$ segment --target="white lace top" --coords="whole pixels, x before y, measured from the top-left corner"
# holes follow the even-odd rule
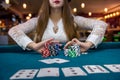
[[[88,29],[92,30],[91,34],[90,34],[86,40],[86,41],[90,41],[91,42],[96,46],[100,43],[101,43],[102,39],[103,39],[104,35],[107,25],[105,22],[93,19],[81,17],[82,16],[74,16],[74,20],[77,25],[80,26],[81,29]],[[33,18],[22,24],[20,24],[11,28],[8,33],[18,45],[24,49],[26,49],[26,46],[31,42],[33,42],[33,40],[32,40],[25,34],[30,32],[34,30],[35,30],[37,23],[38,18],[36,17],[37,18]],[[47,27],[43,35],[42,40],[47,40],[45,39],[53,38],[62,42],[64,42],[68,41],[65,31],[64,31],[62,19],[61,18],[57,24],[58,28],[59,28],[57,33],[54,33],[53,29],[54,25],[51,19],[49,19]]]

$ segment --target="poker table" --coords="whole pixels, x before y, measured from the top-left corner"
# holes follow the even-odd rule
[[[109,64],[120,64],[120,42],[104,42],[100,44],[96,49],[92,49],[88,50],[88,54],[85,55],[85,54],[78,57],[73,58],[64,56],[63,52],[64,52],[63,50],[59,51],[59,55],[58,55],[54,57],[43,58],[40,54],[34,51],[25,51],[21,49],[18,45],[12,45],[0,46],[0,80],[9,80],[9,78],[19,70],[24,69],[38,69],[42,68],[57,67],[59,68],[60,76],[58,77],[39,77],[39,78],[35,76],[34,79],[35,80],[103,80],[120,80],[120,74],[119,72],[115,72],[117,73],[111,71],[102,65]],[[63,67],[79,67],[88,75],[86,76],[81,76],[69,77],[65,77],[61,69],[61,68],[65,68]],[[109,71],[111,73],[102,73],[92,74],[87,73],[88,72],[82,67],[85,65],[100,65]],[[65,59],[71,61],[66,63],[60,64],[55,63],[53,64],[46,64],[38,61],[38,60],[47,59],[49,58],[60,58]]]

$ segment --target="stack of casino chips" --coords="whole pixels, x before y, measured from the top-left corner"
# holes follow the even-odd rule
[[[64,50],[64,54],[65,56],[74,57],[80,56],[80,49],[79,45],[75,44],[74,45],[67,47],[69,48]]]
[[[45,43],[45,45],[43,49],[42,48],[41,53],[43,57],[56,56],[58,55],[60,48],[59,49],[59,44],[55,43]]]
[[[50,52],[51,56],[57,56],[58,54],[60,49],[58,44],[52,44],[48,46],[48,48]]]
[[[41,51],[42,57],[49,57],[50,55],[50,53],[48,47],[49,43],[45,43],[44,47]]]

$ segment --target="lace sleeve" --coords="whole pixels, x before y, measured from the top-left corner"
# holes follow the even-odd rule
[[[11,28],[8,32],[8,33],[15,42],[21,47],[25,50],[27,45],[31,42],[33,41],[25,34],[28,33],[34,30],[36,26],[37,22],[37,18],[33,18],[28,21],[22,24],[20,24]]]
[[[102,42],[104,36],[107,26],[107,24],[103,21],[93,19],[81,17],[82,16],[77,16],[73,18],[75,19],[74,20],[77,25],[82,29],[87,29],[92,30],[92,31],[88,37],[86,41],[88,41],[92,42],[95,46],[96,48],[98,44]]]

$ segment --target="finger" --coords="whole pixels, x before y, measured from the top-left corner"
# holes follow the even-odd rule
[[[57,40],[54,40],[49,43],[52,43],[59,44],[61,42]]]
[[[72,39],[72,41],[73,43],[77,43],[77,45],[80,41],[77,39],[76,38]]]
[[[45,40],[38,43],[38,45],[42,46],[43,45],[46,43],[48,43],[54,40],[52,37],[51,39]]]
[[[86,49],[82,48],[80,48],[80,52],[83,53],[87,51]]]
[[[72,45],[72,41],[69,41],[69,43],[68,41],[64,47],[65,50],[68,46]]]
[[[35,51],[41,54],[42,52],[42,50],[40,49],[36,50]]]
[[[38,53],[42,54],[43,51],[41,49],[37,51]]]
[[[45,40],[45,42],[51,42],[55,39],[54,38],[50,38],[52,39]]]
[[[77,38],[73,38],[75,39],[72,39],[72,43],[75,44],[76,44],[80,46],[81,46],[83,42],[80,42]]]
[[[85,47],[85,43],[83,42],[79,42],[79,44],[81,47]]]

